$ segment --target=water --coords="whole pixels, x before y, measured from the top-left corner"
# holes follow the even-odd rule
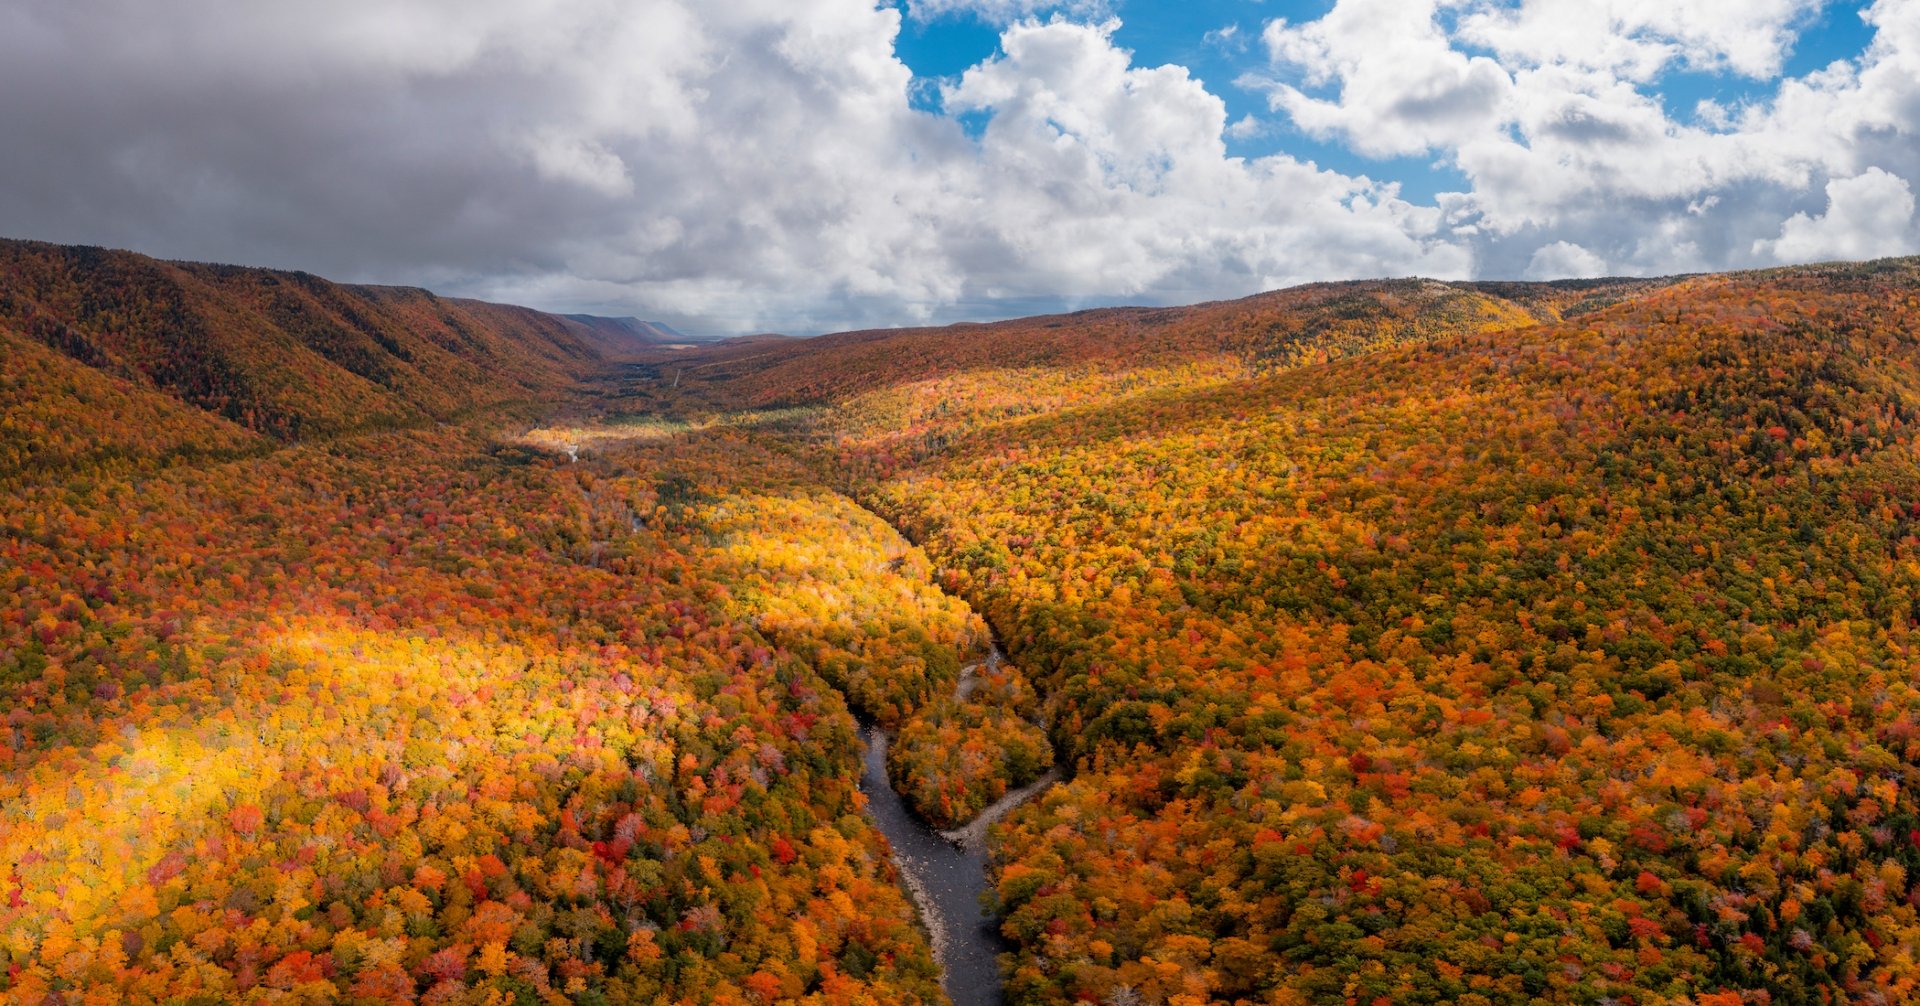
[[[943,970],[942,985],[956,1006],[1000,1006],[1004,1004],[997,955],[1012,948],[998,932],[998,922],[983,911],[978,898],[986,888],[987,853],[981,848],[965,848],[948,841],[912,813],[892,787],[887,776],[886,759],[889,737],[877,724],[867,724],[862,732],[866,742],[861,787],[868,799],[868,813],[892,845],[896,864],[904,875],[932,938],[935,955]]]

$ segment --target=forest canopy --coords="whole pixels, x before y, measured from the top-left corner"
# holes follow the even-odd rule
[[[989,867],[1012,1003],[1897,1003],[1917,996],[1920,705],[1911,656],[1920,604],[1920,264],[1907,260],[1676,280],[1562,284],[1335,283],[1185,309],[1120,309],[986,325],[656,351],[616,365],[565,318],[401,290],[14,242],[0,256],[0,995],[6,1002],[943,1003],[933,951],[859,788],[861,718],[895,732],[888,767],[907,803],[935,826],[956,826],[1053,767],[1062,779],[991,830]]]

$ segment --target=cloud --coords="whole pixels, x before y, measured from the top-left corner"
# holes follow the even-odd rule
[[[1550,280],[1604,276],[1608,267],[1605,260],[1578,245],[1565,241],[1555,241],[1534,251],[1523,278],[1534,280]]]
[[[1234,295],[1312,278],[1417,272],[1463,277],[1472,267],[1466,248],[1442,234],[1438,210],[1407,205],[1387,187],[1276,157],[1245,161],[1225,154],[1225,105],[1180,67],[1140,67],[1112,41],[1113,23],[1015,21],[1004,30],[1000,54],[947,85],[946,109],[989,119],[977,140],[953,118],[913,107],[910,72],[893,52],[902,12],[857,0],[641,0],[529,3],[500,0],[342,0],[326,7],[181,0],[162,14],[143,0],[32,1],[0,12],[0,93],[43,97],[0,104],[0,233],[135,247],[158,254],[300,267],[345,279],[402,282],[553,307],[643,313],[702,331],[802,330],[953,319],[1117,300],[1172,302]]]
[[[1857,177],[1832,180],[1825,186],[1829,204],[1824,215],[1815,218],[1801,212],[1784,221],[1778,239],[1756,242],[1755,253],[1776,261],[1793,263],[1843,259],[1860,259],[1909,254],[1920,248],[1920,235],[1914,228],[1915,198],[1907,182],[1878,168],[1871,168]]]
[[[1179,300],[1214,296],[1229,288],[1260,289],[1316,277],[1415,272],[1462,276],[1470,266],[1462,248],[1438,237],[1438,213],[1411,206],[1370,182],[1318,170],[1283,156],[1244,161],[1225,154],[1226,106],[1180,67],[1136,68],[1111,39],[1114,24],[1027,23],[1011,27],[1002,37],[1003,55],[967,71],[943,97],[947,109],[991,115],[980,146],[974,205],[988,209],[982,256],[963,262],[988,296],[1052,293],[1091,298],[1105,294]]]
[[[1563,66],[1607,72],[1624,80],[1645,83],[1675,64],[1697,71],[1728,71],[1759,80],[1776,76],[1801,25],[1817,13],[1825,0],[1746,0],[1740,3],[1680,2],[1673,0],[1527,0],[1513,5],[1483,5],[1461,17],[1457,37],[1495,52],[1504,64],[1518,66]]]
[[[1268,135],[1274,130],[1270,122],[1249,114],[1243,116],[1229,125],[1224,133],[1230,138],[1238,140],[1248,140]]]
[[[1248,38],[1237,22],[1225,26],[1207,31],[1202,36],[1203,43],[1216,48],[1224,52],[1237,53],[1245,51],[1248,46]]]
[[[633,182],[623,159],[596,140],[567,135],[550,135],[537,132],[526,137],[525,148],[541,177],[552,181],[573,182],[607,196],[623,196],[633,194]]]
[[[1316,98],[1294,85],[1276,82],[1269,95],[1273,109],[1288,113],[1300,127],[1317,136],[1338,136],[1359,152],[1377,156],[1420,154],[1437,147],[1457,145],[1496,126],[1514,82],[1495,60],[1456,51],[1435,20],[1435,0],[1343,0],[1321,19],[1296,26],[1281,18],[1268,23],[1262,38],[1275,65],[1299,72],[1307,86],[1338,85],[1336,98]]]
[[[1453,234],[1471,241],[1478,275],[1574,273],[1587,265],[1567,250],[1578,249],[1617,271],[1642,274],[1771,264],[1797,246],[1782,233],[1783,221],[1807,213],[1832,179],[1851,179],[1872,168],[1905,185],[1920,175],[1920,2],[1879,0],[1859,13],[1876,31],[1867,52],[1797,78],[1776,79],[1801,27],[1819,10],[1820,0],[1760,0],[1752,4],[1675,3],[1670,0],[1528,0],[1466,4],[1448,1],[1339,0],[1324,17],[1302,24],[1273,20],[1263,34],[1275,76],[1267,88],[1271,105],[1311,135],[1334,138],[1371,157],[1435,154],[1467,178],[1466,190],[1439,198]],[[1670,115],[1659,89],[1675,69],[1772,81],[1772,90],[1737,105],[1697,102],[1690,122]],[[1860,241],[1832,245],[1859,249],[1903,247],[1865,233]],[[1842,214],[1828,228],[1864,227],[1867,221]]]
[[[1271,117],[1228,117],[1226,104],[1181,66],[1140,66],[1094,7],[1021,0],[914,0],[909,9],[851,0],[339,0],[326,6],[222,0],[24,0],[0,6],[0,95],[0,129],[0,234],[131,247],[161,255],[299,267],[342,279],[402,282],[556,308],[644,314],[699,331],[810,330],[992,316],[1113,302],[1180,302],[1242,294],[1304,280],[1421,273],[1445,277],[1680,271],[1911,247],[1862,206],[1910,193],[1920,169],[1920,0],[1879,0],[1865,11],[1875,42],[1859,58],[1766,86],[1759,97],[1675,120],[1657,90],[1674,68],[1763,79],[1777,72],[1813,0],[1759,0],[1755,4],[1417,0],[1338,0],[1322,18],[1263,26]],[[1288,125],[1375,157],[1419,156],[1447,163],[1465,183],[1419,206],[1395,185],[1286,156],[1232,157],[1226,142],[1285,136]],[[904,18],[968,16],[999,25],[997,54],[939,85],[915,80],[893,48]]]

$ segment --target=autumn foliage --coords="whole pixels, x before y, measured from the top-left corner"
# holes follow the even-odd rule
[[[763,1002],[808,994],[826,1002],[938,1002],[933,965],[879,838],[859,812],[855,722],[806,657],[827,644],[882,659],[907,631],[911,608],[869,625],[875,601],[826,612],[833,625],[781,624],[778,642],[743,615],[762,589],[759,566],[736,558],[728,531],[663,493],[658,470],[580,463],[443,431],[381,434],[223,465],[28,486],[6,496],[0,536],[0,683],[8,716],[0,756],[0,860],[10,864],[0,905],[6,1001],[171,1002],[252,998],[384,1002]],[[754,532],[767,554],[800,553],[841,532],[850,512],[878,537],[885,526],[844,501],[813,515],[771,467],[758,472],[727,447],[739,484],[699,483],[710,508],[767,506],[783,515]],[[924,582],[905,587],[880,555],[837,588],[952,606]]]
[[[1914,624],[1920,613],[1920,268],[1912,260],[1631,284],[1331,284],[1189,309],[1127,309],[981,326],[656,352],[606,380],[605,365],[546,316],[302,278],[16,244],[0,254],[0,997],[9,1002],[939,1003],[935,964],[858,790],[857,715],[892,728],[895,783],[929,821],[957,824],[1057,761],[1065,779],[992,830],[992,873],[1014,1003],[1898,1003],[1920,998],[1920,779]]]
[[[1273,368],[1236,351],[1047,368],[1027,391],[1026,374],[958,366],[918,379],[849,391],[809,434],[857,494],[931,552],[944,584],[983,611],[1045,696],[1052,741],[1075,774],[997,833],[998,906],[1018,947],[1009,989],[1015,1002],[1768,1002],[1907,1001],[1915,996],[1920,810],[1911,773],[1917,717],[1910,634],[1920,596],[1914,418],[1920,414],[1920,268],[1896,262],[1629,286],[1480,289],[1525,309],[1525,323],[1424,332],[1359,358]],[[973,337],[955,359],[992,354],[994,333],[914,336],[932,349]],[[1004,325],[1016,348],[1053,320]]]
[[[0,349],[7,361],[0,395],[0,481],[24,472],[50,474],[76,466],[95,471],[144,463],[226,457],[270,444],[455,419],[481,410],[552,403],[602,366],[595,336],[578,322],[519,308],[443,298],[412,288],[339,286],[309,274],[161,261],[125,252],[0,240]]]
[[[976,665],[961,694],[941,696],[928,703],[903,724],[888,751],[889,778],[917,814],[937,827],[946,828],[965,823],[1012,790],[1032,782],[1054,763],[1053,749],[1039,723],[1034,692],[1014,666],[997,660]]]

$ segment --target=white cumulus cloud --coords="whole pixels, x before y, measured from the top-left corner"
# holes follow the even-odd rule
[[[1180,67],[1137,68],[1109,38],[1113,26],[1029,22],[1012,27],[1002,36],[1003,55],[968,71],[945,95],[946,108],[991,114],[971,175],[968,202],[982,212],[973,228],[991,254],[968,262],[968,274],[1016,297],[1052,293],[1089,298],[1104,294],[1178,300],[1215,296],[1230,288],[1260,289],[1308,279],[1419,272],[1462,277],[1471,267],[1464,248],[1441,237],[1439,213],[1410,206],[1378,186],[1279,156],[1247,161],[1225,156],[1226,106]]]
[[[1828,205],[1825,213],[1817,218],[1801,212],[1784,221],[1778,239],[1757,242],[1755,251],[1777,261],[1793,263],[1835,259],[1861,259],[1913,253],[1920,245],[1920,235],[1914,227],[1915,198],[1907,182],[1876,167],[1852,178],[1832,180],[1826,186]]]
[[[1735,3],[1671,0],[1524,0],[1517,4],[1478,4],[1460,19],[1460,38],[1495,51],[1504,63],[1533,66],[1558,65],[1611,72],[1629,80],[1646,81],[1676,63],[1695,70],[1729,70],[1755,79],[1776,76],[1799,29],[1822,6],[1823,0],[1745,0]]]
[[[1508,72],[1492,59],[1459,52],[1438,25],[1436,0],[1343,0],[1321,19],[1298,25],[1279,18],[1267,24],[1263,37],[1272,59],[1283,68],[1298,70],[1307,87],[1335,86],[1337,97],[1320,99],[1291,84],[1275,83],[1270,95],[1272,106],[1289,114],[1304,130],[1320,136],[1336,135],[1360,152],[1381,156],[1422,153],[1435,147],[1454,146],[1495,128],[1508,105],[1513,82]]]
[[[1536,280],[1553,280],[1569,278],[1586,278],[1604,275],[1607,269],[1605,260],[1578,245],[1565,241],[1556,241],[1541,247],[1535,251],[1524,274],[1524,278]]]
[[[1440,198],[1454,234],[1470,237],[1479,275],[1512,275],[1576,269],[1564,250],[1575,247],[1617,271],[1640,274],[1772,264],[1798,245],[1782,233],[1783,222],[1814,207],[1829,183],[1875,169],[1905,185],[1920,176],[1920,1],[1878,0],[1863,10],[1832,9],[1825,17],[1863,17],[1875,33],[1867,52],[1797,78],[1778,78],[1799,33],[1821,10],[1820,0],[1763,0],[1742,4],[1653,0],[1518,0],[1514,2],[1339,0],[1324,17],[1302,24],[1271,20],[1264,36],[1275,75],[1267,87],[1271,105],[1311,135],[1333,137],[1366,155],[1437,155],[1465,176],[1464,191]],[[1670,114],[1660,90],[1666,74],[1681,70],[1741,77],[1766,85],[1759,97],[1732,105],[1697,101],[1690,118]],[[1845,247],[1886,249],[1895,244],[1866,237]],[[1828,230],[1866,224],[1842,215]]]

